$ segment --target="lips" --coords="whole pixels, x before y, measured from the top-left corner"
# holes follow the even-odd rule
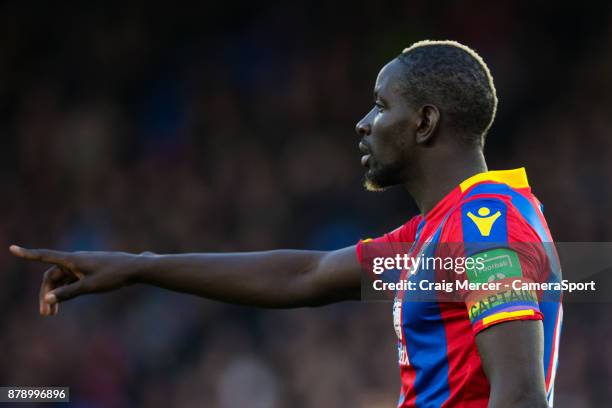
[[[366,166],[370,158],[370,154],[366,154],[361,157],[361,162],[362,166]]]
[[[361,162],[362,166],[366,166],[371,156],[371,154],[370,150],[363,142],[359,142],[359,148],[364,154],[361,158]]]

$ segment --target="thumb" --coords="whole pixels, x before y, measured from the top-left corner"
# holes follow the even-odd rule
[[[84,285],[83,284],[84,279],[82,279],[67,285],[59,287],[51,291],[45,295],[45,301],[50,304],[54,304],[60,302],[66,301],[87,293]]]

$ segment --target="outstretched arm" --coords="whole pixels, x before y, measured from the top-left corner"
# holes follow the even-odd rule
[[[44,274],[40,294],[40,314],[45,315],[57,314],[58,303],[85,294],[110,291],[134,283],[144,283],[175,291],[194,294],[219,301],[273,308],[287,308],[307,306],[317,306],[344,300],[360,299],[360,266],[357,259],[354,246],[330,252],[318,251],[280,250],[260,252],[201,254],[159,255],[147,253],[139,255],[119,252],[65,252],[41,249],[33,250],[12,246],[10,250],[15,256],[52,265]]]

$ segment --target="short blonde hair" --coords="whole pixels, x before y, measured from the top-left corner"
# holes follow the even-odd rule
[[[411,67],[406,76],[415,76],[413,82],[408,77],[408,84],[407,94],[413,93],[415,97],[436,97],[436,92],[438,101],[452,106],[446,106],[450,113],[458,123],[459,127],[463,127],[467,132],[479,137],[481,144],[484,144],[485,137],[492,125],[497,111],[498,99],[492,75],[487,65],[479,54],[469,47],[458,42],[450,40],[424,40],[416,42],[403,50],[398,59]],[[458,117],[472,114],[473,117]]]

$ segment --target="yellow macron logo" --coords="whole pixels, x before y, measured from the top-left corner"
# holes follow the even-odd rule
[[[490,216],[491,210],[486,207],[480,207],[477,212],[478,215],[474,215],[471,211],[467,213],[467,216],[474,222],[478,229],[481,235],[486,237],[490,235],[492,227],[497,219],[501,216],[500,210]]]

